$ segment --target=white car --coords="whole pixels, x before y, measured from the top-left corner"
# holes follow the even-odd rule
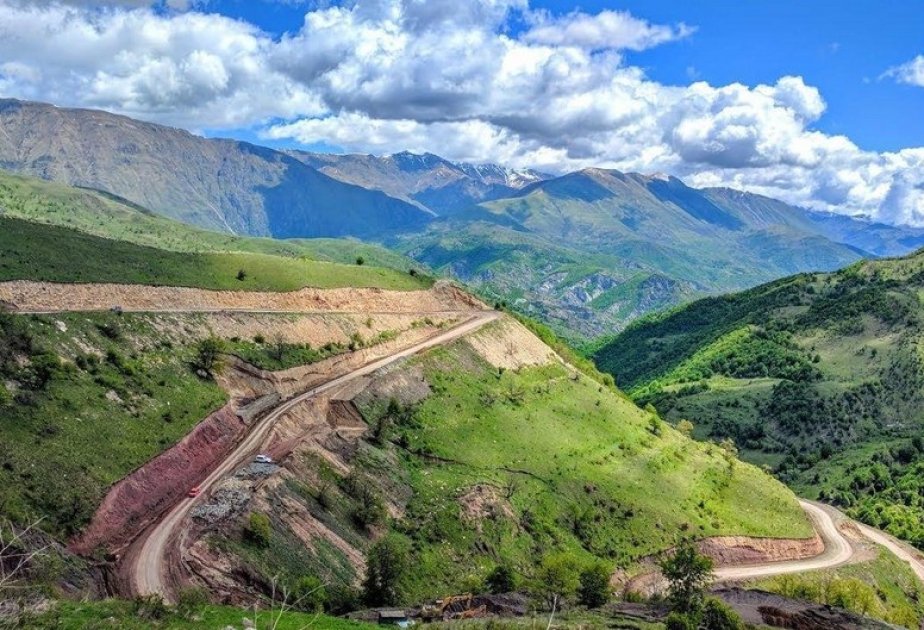
[[[272,464],[273,462],[272,458],[264,454],[260,454],[256,456],[254,461],[257,463],[268,464]]]

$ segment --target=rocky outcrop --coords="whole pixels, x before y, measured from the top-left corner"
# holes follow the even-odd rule
[[[824,543],[817,534],[811,539],[778,539],[737,536],[723,536],[704,539],[698,543],[700,552],[712,558],[717,567],[803,559],[819,555],[824,551]]]

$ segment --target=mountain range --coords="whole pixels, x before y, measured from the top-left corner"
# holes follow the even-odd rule
[[[874,224],[859,218],[815,213],[761,196],[728,189],[694,189],[673,177],[591,169],[555,176],[534,171],[453,162],[432,154],[338,155],[276,150],[232,140],[202,138],[187,132],[98,111],[68,109],[17,100],[0,100],[0,169],[111,193],[162,215],[200,227],[238,234],[281,238],[350,236],[382,244],[469,284],[490,298],[542,319],[570,338],[588,338],[614,332],[645,313],[707,294],[744,288],[798,271],[835,269],[865,257],[901,255],[924,244],[924,230]]]

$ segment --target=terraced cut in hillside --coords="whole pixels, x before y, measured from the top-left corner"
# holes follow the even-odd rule
[[[232,601],[246,600],[275,576],[285,584],[313,574],[339,589],[355,585],[365,569],[364,554],[384,532],[409,542],[415,570],[402,578],[402,600],[417,601],[468,589],[500,561],[509,562],[524,579],[531,579],[542,556],[565,552],[581,562],[602,560],[615,567],[631,568],[638,559],[671,545],[684,530],[697,537],[725,534],[779,538],[811,538],[812,529],[791,493],[753,467],[735,462],[718,447],[692,443],[607,387],[561,363],[551,350],[516,322],[505,319],[413,359],[391,365],[288,409],[262,444],[265,451],[284,454],[277,468],[240,464],[194,508],[187,556],[197,578]],[[267,515],[271,531],[267,545],[255,544],[245,536],[251,514]],[[241,583],[234,575],[250,575],[250,583]]]
[[[641,403],[652,402],[668,419],[693,421],[695,435],[717,439],[732,438],[746,460],[770,466],[801,494],[835,503],[852,516],[924,548],[924,504],[920,474],[924,467],[924,444],[919,436],[924,422],[924,354],[924,321],[921,317],[921,298],[924,287],[924,253],[903,258],[860,263],[837,273],[797,276],[730,296],[705,300],[637,324],[595,352],[598,365],[609,372]]]

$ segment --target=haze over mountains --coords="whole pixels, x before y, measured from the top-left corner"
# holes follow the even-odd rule
[[[692,189],[676,178],[593,169],[557,176],[493,165],[458,164],[431,154],[400,153],[384,157],[279,151],[238,141],[202,138],[183,131],[97,111],[68,109],[14,100],[0,100],[0,169],[107,191],[165,216],[210,229],[256,236],[290,237],[352,236],[386,245],[551,323],[558,331],[573,337],[590,337],[613,332],[644,313],[708,293],[738,289],[799,271],[836,269],[868,255],[900,255],[924,244],[924,230],[871,224],[861,219],[814,213],[769,198],[727,189]]]

